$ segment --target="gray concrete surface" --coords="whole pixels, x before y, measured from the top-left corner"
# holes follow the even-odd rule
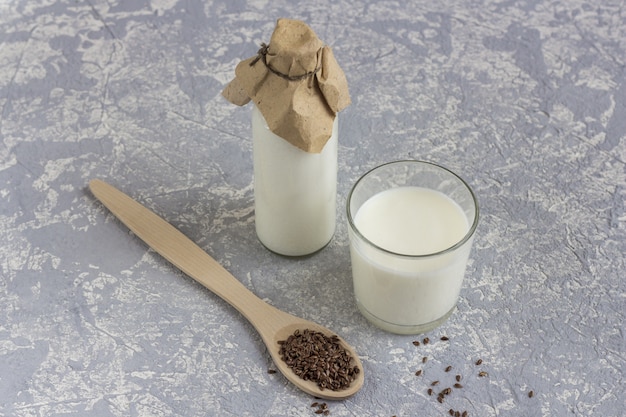
[[[278,374],[267,374],[272,364],[257,334],[234,309],[185,276],[135,238],[94,199],[85,187],[92,177],[107,180],[162,215],[212,255],[257,295],[283,310],[316,321],[338,332],[359,350],[367,374],[364,389],[348,400],[328,404],[332,416],[444,416],[450,408],[478,416],[620,416],[624,415],[626,224],[626,5],[623,0],[514,0],[372,1],[322,0],[313,2],[220,0],[84,1],[7,1],[0,6],[0,416],[313,416],[312,398],[298,391]],[[231,105],[219,95],[240,59],[251,56],[269,38],[278,17],[303,18],[333,50],[348,77],[353,103],[340,117],[337,231],[331,244],[311,258],[289,259],[267,252],[255,238],[250,109]],[[344,204],[350,185],[367,170],[383,162],[405,158],[431,160],[455,170],[473,186],[480,200],[482,217],[457,311],[445,325],[427,335],[432,343],[415,347],[417,337],[390,335],[371,326],[358,314],[353,300]],[[464,384],[441,404],[426,393],[433,379],[448,387],[457,372]]]

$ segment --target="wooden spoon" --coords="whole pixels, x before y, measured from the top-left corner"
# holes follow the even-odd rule
[[[285,340],[297,330],[311,329],[329,336],[335,335],[330,330],[313,322],[305,320],[284,312],[266,303],[251,292],[209,255],[174,227],[154,213],[114,187],[100,180],[94,179],[89,184],[92,193],[122,222],[133,232],[153,249],[185,273],[226,301],[240,312],[257,330],[266,346],[277,368],[286,378],[303,391],[316,397],[331,400],[344,399],[354,394],[362,387],[364,380],[363,368],[359,358],[353,348],[339,337],[340,344],[352,358],[354,366],[358,367],[360,371],[354,381],[345,389],[338,391],[320,388],[315,382],[302,380],[279,356],[279,341]]]

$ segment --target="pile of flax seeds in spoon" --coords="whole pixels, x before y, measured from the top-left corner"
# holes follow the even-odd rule
[[[316,383],[321,390],[327,389],[338,391],[348,388],[360,372],[359,367],[354,365],[352,357],[341,344],[337,335],[327,336],[320,332],[306,329],[301,331],[297,330],[285,340],[279,341],[280,346],[279,353],[283,361],[301,378],[305,381],[309,380]]]

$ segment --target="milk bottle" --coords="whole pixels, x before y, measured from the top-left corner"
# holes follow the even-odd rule
[[[253,100],[252,120],[255,200],[255,221],[257,237],[269,250],[288,256],[298,256],[310,254],[324,247],[332,237],[335,227],[338,131],[338,112],[350,104],[347,81],[329,46],[325,45],[305,23],[297,20],[279,19],[268,45],[263,43],[256,56],[242,61],[237,65],[234,78],[223,91],[223,95],[234,104],[243,105]]]

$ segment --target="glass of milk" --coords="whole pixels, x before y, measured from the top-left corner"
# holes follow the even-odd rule
[[[416,334],[432,330],[447,320],[454,310],[458,299],[479,216],[477,199],[469,185],[452,171],[433,163],[418,161],[396,161],[375,168],[363,175],[352,188],[347,201],[347,212],[354,291],[358,308],[370,322],[387,331],[400,334]]]

